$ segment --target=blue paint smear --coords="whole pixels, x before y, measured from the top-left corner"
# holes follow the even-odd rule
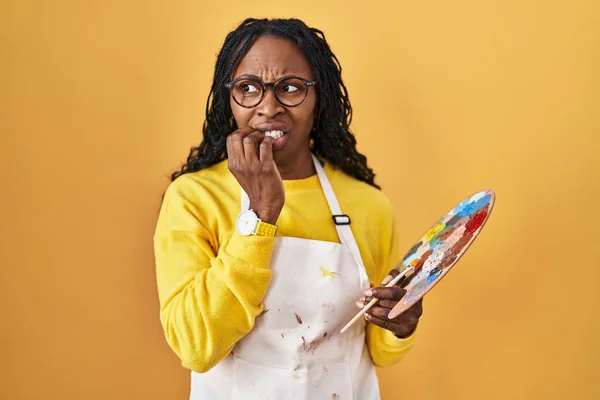
[[[460,208],[457,213],[459,216],[464,217],[474,214],[482,208],[486,206],[489,202],[492,196],[488,194],[475,202],[465,204],[461,203],[457,208],[461,207]]]
[[[491,197],[490,195],[486,195],[474,203],[475,211],[475,212],[481,209],[486,206],[487,206],[491,199]]]
[[[471,199],[472,201],[476,201],[480,199],[481,198],[487,194],[485,193],[487,192],[483,191],[472,196]]]
[[[419,258],[419,255],[417,254],[413,254],[408,257],[405,258],[403,262],[404,265],[408,265],[414,261],[415,259]]]
[[[465,200],[460,203],[453,209],[452,214],[457,215],[459,215],[464,212],[464,209],[470,204],[470,200]]]
[[[440,275],[442,271],[440,270],[432,270],[430,274],[427,279],[427,283],[430,284]]]

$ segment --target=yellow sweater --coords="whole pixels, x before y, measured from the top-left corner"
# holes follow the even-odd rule
[[[181,360],[183,366],[197,372],[206,372],[228,355],[237,341],[252,330],[256,316],[262,312],[264,298],[271,278],[270,261],[275,239],[261,236],[242,237],[235,229],[235,222],[240,210],[240,187],[224,161],[207,169],[183,175],[170,184],[164,196],[154,237],[156,267],[161,319],[167,342]],[[387,273],[400,259],[398,238],[392,205],[382,192],[345,174],[326,163],[324,169],[331,182],[343,212],[351,216],[353,233],[356,239],[372,286],[378,286]],[[284,182],[286,200],[278,221],[278,235],[334,242],[340,242],[317,176],[313,175],[309,178]],[[390,332],[367,323],[367,343],[374,365],[388,366],[398,362],[412,345],[415,336],[400,340]]]

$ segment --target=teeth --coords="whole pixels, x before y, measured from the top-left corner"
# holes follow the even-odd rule
[[[283,136],[284,135],[283,131],[277,130],[273,130],[271,131],[267,131],[263,134],[267,137],[270,137],[274,139],[277,139]]]

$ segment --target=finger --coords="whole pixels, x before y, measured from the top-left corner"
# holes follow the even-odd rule
[[[243,144],[242,142],[243,138],[250,134],[254,129],[250,127],[245,127],[240,129],[239,129],[232,133],[227,137],[227,142],[228,158],[233,159],[237,161],[242,161],[245,159],[244,152]]]
[[[366,312],[368,314],[381,319],[388,319],[387,316],[390,310],[390,309],[378,306],[374,306]]]
[[[243,142],[244,156],[247,163],[258,162],[258,144],[262,141],[264,137],[262,133],[258,131],[255,131],[248,135],[243,138]]]
[[[392,315],[393,309],[388,315],[388,319],[399,320],[411,320],[415,319],[417,320],[421,317],[423,312],[422,303],[422,299],[421,299],[412,306],[401,313],[396,315]]]
[[[405,268],[401,268],[399,269],[395,268],[391,270],[390,271],[386,277],[382,280],[381,285],[382,286],[386,286],[403,271],[406,267]],[[397,286],[404,287],[404,285],[406,281],[411,274],[409,271],[406,275],[401,278],[400,279],[395,285]]]
[[[365,292],[366,296],[371,296],[380,299],[387,299],[397,301],[401,300],[405,294],[406,290],[400,287],[396,286],[390,287],[381,287],[370,289]]]
[[[386,308],[391,310],[398,302],[393,300],[383,299],[379,299],[379,300],[376,304],[381,307]],[[373,298],[371,297],[365,297],[367,298],[362,298],[358,300],[364,302],[364,305],[368,304]]]
[[[391,270],[390,271],[386,277],[382,280],[381,285],[385,286],[386,285],[394,279],[400,272],[396,269],[395,268]]]
[[[230,163],[236,158],[235,142],[238,138],[234,134],[230,134],[226,139],[226,143],[227,157]]]
[[[366,320],[384,329],[392,331],[395,335],[400,336],[407,336],[412,330],[412,328],[403,325],[389,320],[384,318],[384,319],[373,316],[369,314],[366,314]]]
[[[400,328],[399,324],[390,320],[386,318],[381,318],[374,316],[370,314],[365,314],[365,319],[369,322],[382,328],[394,332]]]
[[[249,134],[255,131],[255,130],[253,127],[249,126],[244,126],[246,127],[242,127],[233,132],[233,133],[237,133],[242,135],[244,136]]]
[[[260,161],[263,166],[267,166],[272,164],[273,160],[272,147],[274,139],[270,137],[265,137],[261,143],[259,148],[260,152]]]

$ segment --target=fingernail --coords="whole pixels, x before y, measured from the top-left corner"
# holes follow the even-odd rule
[[[359,302],[364,303],[366,302],[366,297],[362,297],[358,299]]]
[[[365,296],[368,296],[369,297],[373,295],[373,293],[371,289],[368,289],[368,290],[364,292]]]
[[[355,304],[359,309],[362,309],[364,305],[364,303],[359,300],[360,301],[356,301]]]
[[[386,285],[390,282],[392,281],[393,277],[391,275],[387,275],[382,281],[381,283],[382,285]]]

